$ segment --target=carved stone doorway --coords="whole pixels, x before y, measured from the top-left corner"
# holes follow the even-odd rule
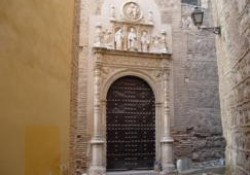
[[[150,86],[142,79],[132,76],[125,76],[115,81],[110,88],[107,95],[107,119],[107,125],[106,129],[107,137],[107,171],[128,170],[144,170],[153,169],[155,158],[155,96]]]

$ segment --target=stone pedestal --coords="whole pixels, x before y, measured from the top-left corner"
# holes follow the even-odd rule
[[[163,137],[161,141],[162,155],[162,172],[159,174],[164,175],[169,175],[167,174],[171,173],[175,172],[176,169],[174,164],[173,161],[173,141],[175,141],[171,138],[173,137]]]
[[[105,168],[96,166],[91,166],[89,170],[89,175],[105,175],[106,173],[106,172]]]
[[[104,175],[106,174],[106,170],[104,166],[103,165],[103,150],[105,142],[103,139],[99,138],[93,138],[91,142],[92,148],[92,155],[91,166],[89,170],[89,175]]]

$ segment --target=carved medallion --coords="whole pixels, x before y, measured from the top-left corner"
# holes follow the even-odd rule
[[[137,21],[141,19],[143,15],[142,11],[140,7],[137,3],[133,2],[130,2],[126,3],[123,7],[123,13],[126,19],[133,21]]]

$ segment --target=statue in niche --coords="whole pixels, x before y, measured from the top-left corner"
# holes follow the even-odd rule
[[[123,8],[124,13],[125,17],[126,17],[131,20],[137,20],[141,18],[142,13],[140,9],[139,5],[134,2],[130,2],[126,4],[125,4]]]
[[[168,52],[167,37],[167,32],[166,31],[162,31],[161,34],[160,42],[161,44],[161,52],[163,53],[167,53]]]
[[[112,35],[111,37],[112,33],[112,32],[108,30],[107,29],[104,33],[104,36],[103,41],[106,48],[111,49],[112,47]]]
[[[145,31],[143,31],[142,34],[140,42],[141,50],[143,52],[149,52],[150,43],[150,39],[147,32]]]
[[[111,7],[110,18],[111,20],[115,20],[116,18],[116,11],[115,6],[112,5]]]
[[[135,32],[135,29],[132,27],[128,33],[128,50],[137,50],[137,36]]]
[[[123,48],[124,36],[123,31],[124,30],[120,29],[115,33],[114,42],[114,48],[117,50],[122,50]]]
[[[159,50],[160,46],[160,37],[157,35],[153,37],[152,44],[152,50],[151,51],[155,53],[159,53],[160,49]]]

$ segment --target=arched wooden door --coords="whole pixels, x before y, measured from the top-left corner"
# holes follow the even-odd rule
[[[153,169],[155,157],[155,99],[154,94],[150,86],[143,80],[139,78],[131,76],[127,76],[119,79],[113,83],[108,92],[107,97],[107,127],[106,131],[107,135],[107,171],[124,170],[140,170]]]

